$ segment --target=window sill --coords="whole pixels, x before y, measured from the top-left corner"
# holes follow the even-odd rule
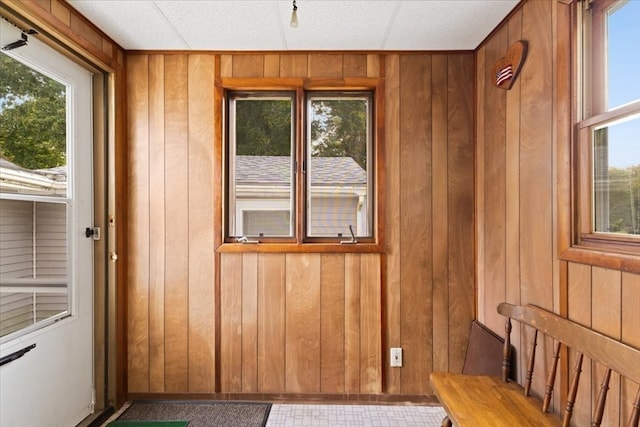
[[[573,246],[559,255],[560,260],[605,268],[618,270],[631,273],[640,274],[640,256],[628,253],[619,253],[607,251],[606,249],[586,246]]]
[[[222,243],[215,251],[219,253],[383,253],[384,251],[381,245],[374,243],[341,244],[335,243],[306,243],[302,244],[290,243],[264,243],[252,244],[230,243]]]

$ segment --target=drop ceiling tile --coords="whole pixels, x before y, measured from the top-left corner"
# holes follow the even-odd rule
[[[403,1],[386,43],[385,49],[394,50],[404,49],[415,50],[471,50],[476,48],[485,38],[517,4],[518,0],[503,0],[493,1],[477,0],[464,2],[455,0],[429,0],[427,1]]]
[[[297,0],[299,24],[297,28],[292,28],[288,25],[291,13],[291,3],[277,2],[285,25],[283,29],[289,49],[298,50],[376,50],[381,49],[390,22],[397,6],[400,2],[390,1],[311,1]]]
[[[155,1],[158,7],[187,42],[192,49],[209,50],[281,50],[285,49],[281,33],[282,22],[280,22],[276,2],[270,1]]]
[[[128,50],[185,49],[190,48],[168,23],[164,16],[153,2],[132,0],[127,1],[119,0],[69,0],[69,3],[124,48]]]

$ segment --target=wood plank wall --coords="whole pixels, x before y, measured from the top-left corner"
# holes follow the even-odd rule
[[[242,54],[135,53],[127,56],[129,153],[128,340],[128,391],[134,393],[283,393],[291,395],[369,396],[374,395],[430,395],[428,375],[433,369],[461,370],[473,309],[473,169],[473,53],[388,55],[348,53]],[[217,72],[220,77],[385,77],[386,226],[384,254],[320,254],[230,253],[214,254],[213,242],[214,230],[213,199],[221,194],[213,159],[215,115],[212,81]],[[404,347],[404,368],[388,367],[389,347]],[[213,290],[219,279],[219,298]],[[219,335],[214,325],[219,317]],[[217,271],[215,257],[220,257]]]
[[[570,72],[564,69],[570,62],[571,6],[559,1],[543,2],[530,0],[526,2],[477,49],[476,88],[477,136],[476,180],[478,319],[500,334],[504,334],[503,319],[496,312],[497,303],[504,301],[518,304],[532,303],[567,316],[571,319],[636,347],[640,346],[637,330],[640,302],[640,275],[558,260],[559,241],[568,231],[559,228],[558,212],[569,208],[558,204],[558,194],[569,181],[566,164],[560,160],[569,149],[570,128],[561,128],[563,123],[569,126]],[[511,44],[520,39],[528,41],[529,50],[519,78],[509,92],[492,86],[491,68],[495,60],[504,55]],[[578,426],[590,424],[592,405],[596,400],[603,372],[602,368],[585,363],[572,424]],[[614,374],[602,425],[623,425],[627,421],[636,388]],[[515,329],[520,378],[530,349],[528,332]],[[555,396],[555,410],[564,408],[559,397],[561,384],[566,383],[573,370],[574,355],[570,354],[558,378]],[[541,371],[535,381],[537,391],[542,392],[546,373]],[[549,358],[552,343],[544,342],[542,352]]]

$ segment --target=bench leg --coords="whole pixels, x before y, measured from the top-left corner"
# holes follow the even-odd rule
[[[449,419],[448,416],[445,416],[442,421],[441,426],[442,427],[452,427],[452,423]]]

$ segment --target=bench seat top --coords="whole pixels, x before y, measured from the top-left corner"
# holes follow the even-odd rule
[[[430,377],[431,383],[436,394],[454,425],[462,427],[469,426],[475,427],[484,426],[500,427],[529,426],[541,427],[550,426],[562,426],[561,420],[553,415],[541,412],[541,405],[538,399],[524,396],[523,388],[514,382],[505,383],[500,378],[488,376],[474,376],[442,372],[433,372]]]

